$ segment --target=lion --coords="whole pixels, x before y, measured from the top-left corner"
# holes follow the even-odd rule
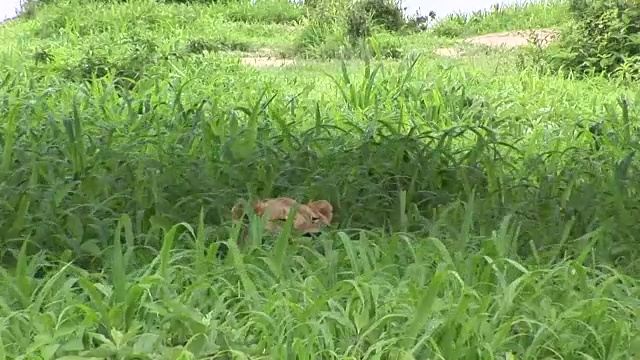
[[[322,232],[326,227],[330,226],[333,216],[333,207],[328,201],[324,200],[312,201],[305,204],[298,203],[296,200],[286,197],[280,197],[255,201],[252,205],[253,209],[258,216],[262,216],[266,214],[265,225],[265,230],[277,233],[281,231],[292,209],[297,209],[296,213],[293,219],[293,229],[298,232],[304,235],[313,235]],[[236,221],[241,220],[245,214],[243,204],[239,203],[232,208],[232,218]]]

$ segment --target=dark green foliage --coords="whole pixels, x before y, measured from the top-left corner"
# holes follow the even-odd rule
[[[369,36],[371,30],[371,26],[380,26],[389,31],[397,32],[403,28],[405,22],[403,10],[395,0],[361,0],[355,4],[353,8],[349,11],[347,18],[347,33],[352,40],[356,40],[365,38]]]
[[[193,39],[188,42],[186,51],[189,53],[196,54],[213,51],[216,50],[216,45],[212,42],[206,39]]]
[[[627,77],[636,78],[640,75],[638,57],[640,53],[640,0],[572,0],[569,7],[573,20],[573,24],[563,32],[557,44],[551,47],[547,54],[547,59],[554,69],[563,68],[572,71],[577,74],[601,74],[610,75],[617,74]]]
[[[142,77],[144,77],[148,67],[154,65],[163,60],[163,56],[158,53],[157,45],[151,41],[134,37],[127,40],[130,44],[130,52],[121,58],[113,59],[103,53],[105,51],[90,51],[76,64],[67,66],[62,69],[64,77],[69,80],[82,83],[83,82],[91,83],[95,79],[101,79],[109,75],[113,77],[114,84],[118,90],[131,90]],[[39,53],[38,57],[43,57]]]
[[[248,51],[251,49],[251,45],[245,42],[234,41],[224,40],[223,39],[217,40],[212,40],[200,38],[196,39],[193,39],[189,41],[186,47],[186,53],[191,54],[201,54],[205,52],[222,51]]]
[[[16,131],[0,139],[2,147],[12,146],[0,173],[9,191],[1,193],[0,230],[3,249],[18,251],[25,236],[29,238],[31,253],[42,248],[57,258],[75,259],[84,267],[102,267],[103,252],[113,241],[115,225],[124,213],[132,218],[137,260],[146,263],[160,246],[161,233],[178,222],[194,223],[203,211],[204,222],[214,230],[206,239],[211,245],[225,238],[230,208],[239,198],[289,196],[303,200],[325,198],[335,205],[335,225],[344,230],[356,228],[404,231],[466,243],[469,230],[480,237],[491,236],[508,215],[518,224],[518,242],[509,256],[529,256],[532,246],[570,253],[560,242],[599,230],[602,242],[597,260],[616,262],[622,254],[637,254],[639,198],[625,195],[640,192],[639,184],[629,177],[639,167],[633,160],[636,129],[628,125],[628,133],[609,134],[609,128],[624,128],[615,121],[628,123],[629,104],[621,101],[622,119],[610,117],[599,134],[597,149],[576,147],[560,152],[521,153],[508,135],[490,129],[518,120],[498,117],[488,102],[467,92],[462,84],[427,87],[424,82],[406,83],[382,76],[379,68],[366,67],[363,87],[344,70],[342,79],[334,78],[341,91],[341,112],[327,112],[321,106],[296,108],[294,102],[264,94],[245,106],[229,107],[201,97],[182,98],[189,84],[174,83],[159,95],[132,92],[112,97],[113,106],[106,108],[101,99],[113,92],[113,85],[98,83],[104,95],[78,96],[67,110],[45,116],[50,104],[38,100],[43,90],[35,83],[26,91],[14,91],[8,82],[2,87],[4,96],[22,100],[13,104]],[[241,76],[209,85],[226,94],[243,85]],[[448,100],[437,106],[425,101],[424,94],[435,90]],[[291,127],[292,123],[311,114],[315,120],[309,127]],[[397,100],[411,108],[411,116],[395,113]],[[95,75],[105,62],[93,57]],[[355,113],[366,117],[366,121],[352,120]],[[461,233],[459,225],[467,222],[468,229]],[[446,216],[446,225],[433,222]]]
[[[399,3],[394,0],[363,0],[359,5],[360,9],[358,10],[370,15],[374,24],[384,27],[387,31],[398,31],[401,29],[405,22],[403,11]]]
[[[366,38],[370,36],[371,30],[369,15],[365,13],[358,11],[350,11],[347,16],[347,33],[351,41],[357,41]]]
[[[422,16],[418,14],[409,17],[405,17],[405,10],[397,0],[360,0],[348,11],[346,22],[346,32],[352,44],[359,44],[361,40],[367,38],[371,35],[375,28],[380,28],[390,32],[414,32],[426,30],[429,22],[434,20],[436,16],[435,12],[430,11],[427,16]]]
[[[436,13],[434,11],[430,11],[427,16],[417,14],[409,18],[406,23],[406,27],[410,30],[415,31],[426,31],[428,28],[429,22],[435,21],[436,17]]]

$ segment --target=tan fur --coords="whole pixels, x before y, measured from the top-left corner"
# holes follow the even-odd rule
[[[268,231],[279,232],[284,225],[291,210],[295,208],[297,211],[293,219],[293,228],[300,233],[319,233],[325,226],[329,226],[333,217],[333,207],[328,201],[324,200],[309,202],[306,204],[301,204],[293,199],[284,197],[260,200],[253,203],[252,208],[258,216],[262,216],[266,214],[265,229]],[[235,221],[242,219],[245,213],[242,204],[237,204],[232,209],[232,216]]]

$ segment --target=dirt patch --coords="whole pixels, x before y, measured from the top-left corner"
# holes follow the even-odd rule
[[[462,44],[481,45],[493,47],[512,48],[526,45],[533,42],[541,46],[546,46],[557,37],[558,33],[556,29],[539,29],[535,30],[526,30],[507,32],[495,33],[472,37],[462,40]],[[457,47],[435,49],[435,54],[442,56],[451,57],[463,56],[465,53],[464,49]]]
[[[241,60],[242,63],[247,66],[251,66],[260,68],[269,67],[281,67],[289,65],[295,64],[295,61],[290,59],[282,59],[270,57],[260,56],[253,56],[249,57],[243,57]]]
[[[244,54],[241,59],[242,63],[247,66],[251,66],[259,68],[270,67],[281,67],[295,64],[296,62],[292,59],[286,59],[276,55],[278,53],[275,49],[267,48],[261,48],[250,54]]]

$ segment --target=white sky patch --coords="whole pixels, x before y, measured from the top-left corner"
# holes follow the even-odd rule
[[[0,0],[0,22],[13,18],[17,16],[21,7],[21,3],[25,0]]]

